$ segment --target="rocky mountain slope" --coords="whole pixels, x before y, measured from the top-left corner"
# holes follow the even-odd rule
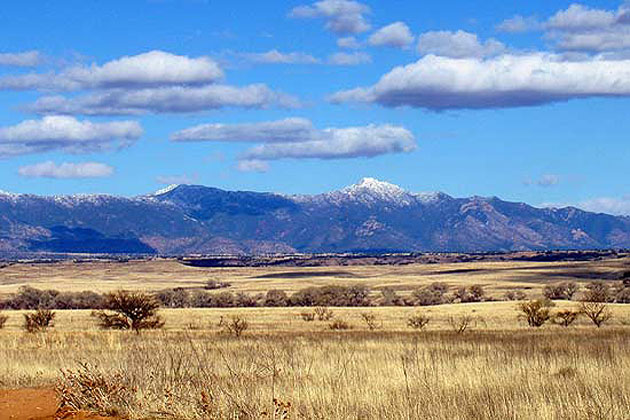
[[[366,177],[357,184],[326,194],[289,196],[270,193],[231,191],[192,185],[173,186],[150,195],[128,198],[100,195],[54,196],[48,197],[0,192],[0,253],[15,252],[158,253],[162,254],[219,253],[244,254],[308,252],[448,251],[461,252],[556,249],[630,248],[630,218],[591,213],[570,207],[558,209],[537,208],[521,203],[506,202],[494,197],[454,198],[442,193],[412,193],[394,185]]]

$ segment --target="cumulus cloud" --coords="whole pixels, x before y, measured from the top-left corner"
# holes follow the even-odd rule
[[[124,89],[112,89],[75,97],[53,96],[47,96],[40,98],[25,108],[30,111],[42,114],[93,115],[140,115],[150,113],[190,113],[226,107],[259,108],[266,108],[273,105],[285,107],[299,107],[299,101],[292,97],[272,90],[264,84],[254,84],[241,87],[225,85],[187,86],[177,86],[128,90]]]
[[[194,184],[198,182],[199,177],[197,173],[190,175],[186,174],[174,175],[161,175],[156,177],[156,182],[164,185],[183,184]]]
[[[507,19],[502,22],[495,27],[500,32],[512,33],[525,32],[539,28],[540,24],[536,18],[532,17],[527,17],[519,15]]]
[[[251,172],[264,173],[269,171],[270,166],[267,162],[260,160],[253,159],[249,160],[242,160],[238,162],[236,167],[238,171],[245,172]]]
[[[295,52],[283,53],[275,49],[262,53],[246,53],[242,55],[248,60],[255,63],[276,64],[316,64],[320,61],[315,57],[309,54],[301,52]]]
[[[629,51],[630,46],[630,3],[626,2],[615,10],[598,9],[578,4],[572,4],[566,9],[557,12],[545,21],[539,22],[535,19],[516,16],[501,23],[497,28],[504,31],[511,32],[530,30],[536,30],[545,32],[545,38],[552,41],[557,49],[568,51],[577,51],[595,54],[607,52]]]
[[[403,127],[388,125],[367,125],[369,126],[342,128],[329,128],[316,131],[312,140],[297,142],[269,142],[252,147],[243,154],[242,160],[275,160],[287,158],[301,159],[306,158],[331,159],[341,159],[363,157],[373,157],[386,154],[408,152],[415,150],[416,144],[413,134]]]
[[[369,44],[375,46],[383,46],[399,48],[404,48],[410,45],[414,41],[414,37],[409,28],[405,23],[399,21],[383,27],[369,37]]]
[[[361,44],[355,37],[351,36],[347,37],[337,38],[337,45],[339,48],[350,49],[357,49],[361,48]]]
[[[344,53],[346,52],[339,52],[331,55],[328,59],[328,63],[332,65],[343,66],[352,66],[369,63],[373,60],[370,55],[366,53],[362,52]]]
[[[521,55],[503,55],[491,58],[470,58],[460,59],[428,55],[409,65],[396,67],[384,76],[373,86],[338,92],[329,99],[336,103],[352,101],[373,102],[389,107],[408,106],[435,110],[489,108],[531,106],[573,99],[596,97],[630,97],[630,60],[610,60],[600,57],[579,61],[565,61],[558,55],[543,53]]]
[[[318,129],[309,120],[301,118],[289,118],[284,120],[242,124],[204,124],[176,132],[171,136],[171,140],[180,142],[189,141],[248,142],[260,143],[242,154],[239,160],[243,163],[240,170],[254,170],[259,171],[266,168],[259,162],[288,158],[304,158],[337,159],[375,156],[392,153],[410,152],[416,149],[415,138],[411,132],[403,127],[391,125],[373,125],[354,127]]]
[[[311,121],[303,118],[289,118],[278,121],[240,124],[205,124],[196,126],[176,132],[171,135],[171,140],[180,142],[201,141],[242,142],[294,142],[307,141],[316,137],[317,132]]]
[[[39,65],[42,61],[41,54],[37,51],[24,51],[26,52],[12,53],[0,53],[0,66],[28,67],[33,67]]]
[[[536,185],[542,187],[550,187],[558,185],[560,182],[560,176],[553,174],[544,174],[539,178],[535,180],[527,180],[523,183],[526,185]]]
[[[608,197],[603,197],[595,198],[583,201],[577,204],[577,207],[581,208],[587,211],[617,215],[621,215],[630,216],[630,196],[625,196],[620,198]]]
[[[421,55],[430,54],[455,58],[478,57],[485,57],[497,55],[506,52],[506,46],[493,38],[481,43],[476,34],[471,33],[460,30],[456,32],[444,31],[434,31],[421,34],[418,38],[417,50]]]
[[[302,5],[294,8],[288,15],[293,18],[320,18],[325,20],[325,28],[339,35],[348,35],[361,33],[369,30],[371,26],[368,22],[365,15],[369,13],[370,9],[365,5],[356,1],[348,0],[322,0],[309,5]]]
[[[96,88],[112,88],[119,87],[130,88],[150,86],[191,85],[213,83],[223,78],[223,72],[215,61],[207,57],[192,58],[160,51],[151,51],[146,53],[133,56],[127,56],[108,62],[102,65],[79,66],[71,67],[59,73],[39,74],[31,74],[15,76],[8,76],[0,79],[0,89],[27,90],[76,90]]]
[[[0,156],[4,157],[57,150],[75,153],[81,153],[92,152],[106,149],[116,144],[120,147],[127,146],[139,138],[143,131],[140,125],[134,121],[117,121],[102,123],[94,123],[86,120],[80,121],[72,117],[62,116],[48,116],[38,120],[27,120],[13,126],[0,127]]]
[[[73,163],[63,163],[59,165],[52,161],[47,161],[31,165],[23,166],[18,169],[18,174],[23,177],[36,178],[71,179],[96,178],[109,177],[114,173],[114,168],[106,164],[95,162]]]

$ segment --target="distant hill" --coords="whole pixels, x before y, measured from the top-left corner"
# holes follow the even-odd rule
[[[630,218],[586,212],[575,208],[537,208],[521,203],[506,202],[494,197],[454,198],[442,193],[411,193],[395,185],[366,177],[357,184],[326,194],[289,196],[271,193],[230,191],[195,185],[172,186],[153,194],[131,198],[104,195],[40,196],[0,192],[0,253],[31,252],[58,252],[170,254],[255,254],[301,252],[395,252],[399,251],[470,252],[529,250],[630,248]]]

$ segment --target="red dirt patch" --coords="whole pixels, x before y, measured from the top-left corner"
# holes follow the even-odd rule
[[[30,389],[0,390],[0,420],[58,420],[59,416],[57,415],[58,403],[56,392],[52,389],[38,389],[28,388]],[[79,414],[63,418],[65,420],[116,420],[86,413],[79,413]]]

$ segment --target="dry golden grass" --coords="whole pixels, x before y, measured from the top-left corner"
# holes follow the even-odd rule
[[[56,311],[55,327],[47,333],[29,334],[22,331],[23,311],[4,311],[9,318],[4,329],[0,330],[0,387],[48,386],[60,378],[60,368],[73,370],[66,378],[81,372],[89,380],[92,394],[78,393],[67,397],[87,403],[96,394],[101,405],[132,419],[174,418],[186,420],[209,419],[418,419],[459,420],[540,419],[627,420],[630,404],[630,305],[610,305],[615,318],[599,330],[583,318],[570,328],[548,324],[538,329],[526,327],[517,317],[516,302],[489,302],[412,308],[404,307],[332,308],[334,316],[351,324],[350,331],[331,331],[327,322],[302,320],[300,314],[314,308],[173,309],[160,311],[166,322],[164,330],[135,333],[99,330],[89,311]],[[438,280],[453,285],[484,284],[491,295],[500,296],[505,290],[524,289],[533,297],[539,296],[544,281],[585,280],[584,275],[624,270],[629,262],[616,260],[586,263],[518,263],[510,262],[389,267],[361,267],[254,269],[201,269],[186,267],[170,261],[12,266],[0,270],[0,293],[13,293],[20,285],[67,290],[163,289],[169,287],[201,287],[209,278],[233,283],[229,290],[254,293],[276,288],[290,292],[312,285],[364,283],[377,290],[387,285],[403,292]],[[245,318],[251,327],[239,339],[220,333],[219,319],[235,315]],[[457,335],[448,324],[449,316],[473,315],[475,323],[469,331]],[[423,331],[415,331],[406,326],[407,318],[418,311],[432,318]],[[378,329],[371,332],[360,314],[374,314]],[[122,388],[110,382],[122,382],[124,402],[102,390]],[[259,276],[300,271],[300,278]],[[557,302],[556,310],[576,307],[576,302]]]
[[[16,264],[0,269],[0,297],[15,292],[21,286],[28,285],[42,289],[56,289],[62,291],[76,291],[91,290],[97,292],[104,292],[121,289],[154,291],[173,287],[202,288],[208,279],[231,282],[230,292],[263,293],[271,289],[280,289],[290,293],[306,287],[333,284],[364,284],[377,291],[385,287],[390,287],[404,294],[415,288],[435,282],[444,282],[453,287],[476,284],[482,284],[491,296],[499,298],[508,290],[521,290],[533,297],[540,295],[544,283],[572,280],[582,284],[597,279],[599,274],[621,273],[630,269],[630,259],[624,258],[585,262],[521,262],[515,261],[436,264],[416,264],[400,266],[303,267],[247,268],[198,268],[185,266],[173,260],[161,259],[146,261],[131,261],[126,263],[100,262],[76,263],[69,261],[52,264]]]

